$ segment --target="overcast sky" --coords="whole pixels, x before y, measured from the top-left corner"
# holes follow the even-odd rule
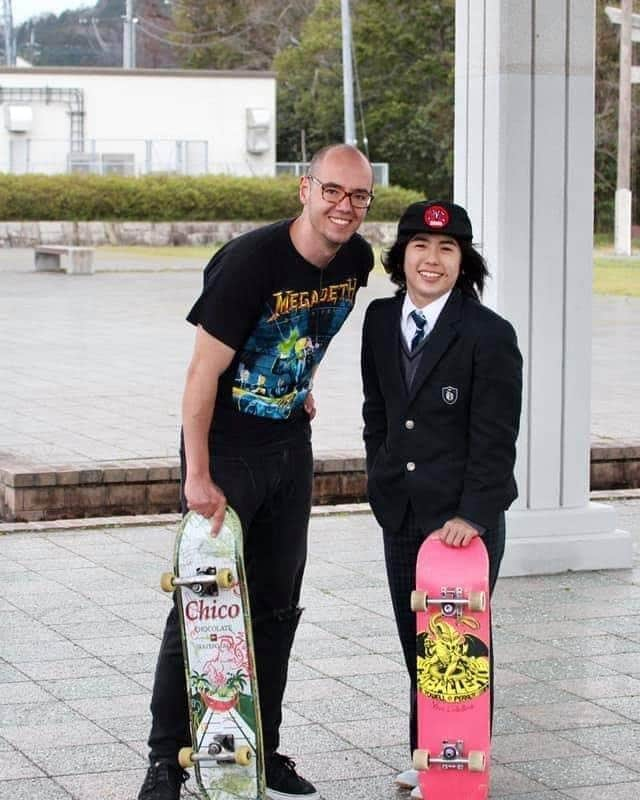
[[[27,19],[32,16],[44,13],[50,13],[59,14],[63,11],[84,7],[94,7],[94,2],[87,0],[12,0],[12,8],[14,25],[19,25]]]

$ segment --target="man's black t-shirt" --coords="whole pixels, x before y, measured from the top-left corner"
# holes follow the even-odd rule
[[[236,351],[235,357],[227,370],[220,376],[210,440],[210,448],[260,447],[309,438],[309,421],[302,405],[311,387],[312,372],[322,359],[328,345],[352,309],[357,290],[366,283],[373,264],[371,247],[357,233],[342,247],[326,268],[320,269],[304,259],[294,248],[289,233],[292,220],[284,220],[261,228],[229,242],[214,256],[205,269],[203,292],[186,318]]]

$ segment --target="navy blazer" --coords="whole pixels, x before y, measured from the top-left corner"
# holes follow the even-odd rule
[[[365,315],[362,344],[363,412],[369,502],[380,525],[388,532],[400,529],[409,503],[426,534],[456,515],[488,529],[495,528],[499,516],[518,495],[513,473],[521,407],[522,361],[514,330],[508,322],[476,300],[454,288],[426,342],[412,385],[407,388],[401,362],[401,311],[405,293],[371,302]]]

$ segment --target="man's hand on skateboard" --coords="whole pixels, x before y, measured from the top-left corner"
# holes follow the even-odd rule
[[[467,547],[475,537],[480,535],[477,529],[464,519],[458,517],[454,517],[446,522],[440,529],[435,530],[432,534],[434,537],[439,539],[445,544],[452,547]]]
[[[223,523],[227,504],[226,497],[220,488],[211,480],[210,475],[199,478],[187,478],[185,485],[185,496],[188,508],[210,519],[212,536],[217,536]]]

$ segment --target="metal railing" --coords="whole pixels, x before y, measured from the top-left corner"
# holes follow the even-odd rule
[[[70,148],[67,139],[40,139],[20,136],[9,139],[8,163],[4,164],[0,161],[0,171],[16,174],[40,173],[49,174],[74,173],[135,176],[156,173],[186,175],[198,175],[210,173],[213,165],[209,164],[208,142],[198,140],[84,139],[79,148]]]
[[[210,158],[209,143],[205,140],[115,139],[92,139],[84,138],[71,147],[68,139],[46,139],[20,135],[9,138],[8,161],[4,162],[0,154],[0,171],[15,174],[43,173],[48,174],[80,173],[87,174],[136,176],[152,174],[201,175],[209,174],[248,175],[256,174],[254,166],[249,162],[216,162]],[[275,162],[275,174],[301,176],[305,174],[309,166],[308,162]],[[378,162],[373,164],[375,184],[381,186],[389,186],[389,163]]]
[[[276,162],[276,175],[283,175],[290,174],[299,177],[305,175],[309,166],[309,162]],[[376,162],[372,163],[375,185],[380,186],[389,186],[389,164],[386,162]]]

